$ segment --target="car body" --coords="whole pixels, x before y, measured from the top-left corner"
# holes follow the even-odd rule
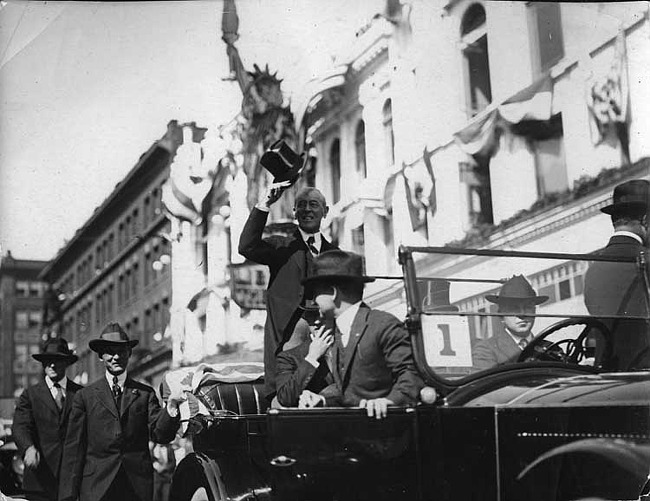
[[[621,372],[612,361],[613,335],[601,321],[582,314],[540,313],[540,319],[562,319],[542,330],[517,362],[478,371],[471,367],[471,346],[476,342],[465,330],[470,316],[489,319],[498,315],[483,311],[427,309],[422,297],[426,274],[446,272],[448,278],[462,289],[468,284],[483,282],[475,295],[460,291],[457,298],[480,298],[498,280],[467,278],[469,267],[462,259],[541,259],[565,261],[595,259],[590,256],[475,250],[401,247],[400,254],[406,299],[406,319],[418,368],[427,386],[422,402],[412,407],[390,408],[386,420],[369,419],[363,409],[345,408],[261,410],[254,385],[236,387],[223,385],[202,389],[213,414],[203,419],[204,430],[195,436],[195,451],[177,467],[172,486],[172,498],[182,500],[268,499],[273,500],[413,499],[430,500],[569,500],[595,497],[607,499],[639,499],[648,495],[650,467],[650,370],[643,366]],[[483,261],[482,269],[498,274],[512,267]],[[223,396],[229,393],[236,404],[234,413]],[[448,362],[440,362],[439,354],[452,354]],[[452,279],[449,275],[454,269],[461,270]]]

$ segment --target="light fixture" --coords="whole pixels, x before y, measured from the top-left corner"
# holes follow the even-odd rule
[[[152,263],[152,268],[156,271],[160,271],[163,269],[163,265],[164,266],[162,262],[158,260],[157,260]]]
[[[170,264],[171,260],[170,256],[167,254],[162,254],[159,258],[160,263],[164,264],[162,265],[166,265]]]

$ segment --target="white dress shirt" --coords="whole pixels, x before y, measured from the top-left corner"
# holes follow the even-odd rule
[[[47,375],[45,380],[49,390],[55,400],[56,400],[57,389],[54,386],[55,382],[51,380]],[[58,383],[61,389],[64,399],[66,396],[67,378],[64,376]]]
[[[123,394],[124,390],[125,382],[127,376],[127,372],[125,371],[118,375],[117,376],[118,380],[118,384]],[[111,389],[113,388],[113,379],[114,375],[107,371],[106,370],[105,376]]]
[[[343,346],[346,347],[349,341],[350,336],[351,332],[351,327],[355,317],[360,308],[361,300],[360,302],[355,303],[345,310],[340,315],[336,320],[336,324],[338,328],[341,333],[341,341]]]
[[[314,237],[314,243],[313,245],[320,254],[322,243],[322,236],[320,232],[315,233],[311,234],[304,232],[300,227],[299,229],[300,233],[306,245],[309,247],[309,243],[308,245],[307,242],[310,237]]]

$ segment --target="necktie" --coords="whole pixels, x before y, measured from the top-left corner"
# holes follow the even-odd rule
[[[318,256],[319,252],[318,250],[315,246],[315,239],[313,235],[309,237],[308,236],[307,242],[306,242],[311,253]]]
[[[63,408],[64,398],[62,389],[59,383],[55,382],[53,385],[55,392],[54,398],[57,406],[60,411]]]
[[[118,378],[117,376],[113,376],[113,381],[112,392],[118,408],[119,410],[120,406],[122,393],[122,390],[118,382]]]
[[[524,338],[522,338],[518,343],[522,351],[523,350],[527,347],[528,341]]]

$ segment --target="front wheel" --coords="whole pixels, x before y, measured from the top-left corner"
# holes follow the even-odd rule
[[[182,460],[174,473],[170,490],[170,499],[177,501],[225,501],[227,497],[224,485],[219,467],[216,462],[204,454],[200,453],[192,453]]]

